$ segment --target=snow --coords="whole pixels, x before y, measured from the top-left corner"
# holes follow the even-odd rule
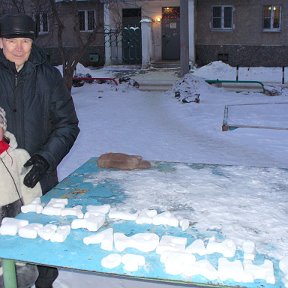
[[[133,205],[140,209],[149,209],[152,202],[167,210],[178,188],[190,181],[190,188],[197,186],[198,177],[207,177],[207,183],[204,194],[195,192],[193,205],[195,220],[199,223],[197,228],[204,229],[221,227],[227,237],[236,241],[251,241],[260,243],[259,247],[261,252],[265,252],[265,243],[278,244],[278,249],[272,256],[288,255],[287,230],[287,206],[288,200],[287,191],[280,190],[278,195],[269,195],[264,191],[269,191],[274,181],[282,181],[284,189],[288,184],[286,171],[276,168],[288,168],[288,118],[287,114],[288,102],[288,90],[286,85],[282,85],[282,68],[251,67],[239,69],[239,80],[248,80],[263,81],[266,88],[277,92],[275,96],[270,96],[257,92],[244,92],[238,93],[209,85],[203,79],[218,79],[235,80],[237,69],[221,62],[214,62],[206,66],[194,69],[167,92],[143,92],[125,82],[117,86],[113,83],[95,84],[86,84],[82,87],[72,89],[72,93],[80,123],[81,132],[73,148],[59,166],[60,181],[90,158],[109,152],[119,152],[140,155],[147,160],[154,160],[193,163],[228,164],[238,167],[226,167],[224,172],[238,175],[237,183],[230,183],[228,179],[220,180],[205,169],[191,179],[186,178],[185,166],[178,165],[173,187],[166,188],[167,183],[159,183],[169,192],[164,199],[155,197],[150,190],[151,197],[141,197],[146,191],[143,184],[161,180],[161,175],[156,175],[151,179],[135,179],[136,175],[131,174],[131,180],[121,171],[108,176],[117,178],[126,177],[127,183],[126,192],[132,194],[136,183],[140,191],[137,195],[137,204],[128,202],[124,205]],[[152,287],[149,283],[114,278],[110,278],[84,273],[61,270],[53,288],[96,287]],[[115,67],[91,70],[78,64],[77,73],[88,73],[94,77],[113,77]],[[246,126],[263,126],[263,128],[240,128],[222,132],[225,105],[228,105],[228,123]],[[255,193],[255,197],[237,193],[246,183]],[[221,185],[231,185],[233,200],[225,195]],[[181,103],[183,97],[192,100],[199,95],[200,103]],[[276,175],[274,179],[267,179],[267,170]],[[153,287],[173,287],[163,284],[153,284]],[[175,205],[181,205],[181,198],[177,197]],[[180,92],[179,100],[175,98],[175,92]],[[264,167],[260,172],[252,167]],[[186,203],[187,210],[193,203]],[[163,77],[163,72],[159,71],[159,78]],[[245,203],[245,209],[238,203]],[[259,201],[263,195],[265,201]],[[142,75],[147,78],[148,73]]]

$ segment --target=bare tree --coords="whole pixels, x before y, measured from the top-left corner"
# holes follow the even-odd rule
[[[85,39],[81,36],[79,23],[78,10],[78,5],[77,0],[71,0],[74,21],[74,25],[73,29],[74,33],[74,37],[76,37],[77,45],[72,53],[66,49],[63,40],[63,34],[65,30],[65,23],[63,18],[62,18],[56,3],[55,4],[55,0],[49,0],[51,10],[57,29],[57,39],[59,52],[61,56],[63,67],[63,76],[67,87],[70,91],[72,87],[73,76],[75,69],[77,65],[86,52],[88,48],[96,39],[96,37],[102,34],[103,36],[103,25],[99,21],[101,15],[97,15],[94,30],[90,32],[89,36]],[[98,0],[95,7],[98,14],[102,11],[99,5],[101,5]]]

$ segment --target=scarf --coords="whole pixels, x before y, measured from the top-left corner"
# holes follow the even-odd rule
[[[7,151],[9,147],[10,147],[8,143],[3,140],[1,140],[0,143],[0,154],[1,154],[6,151]]]

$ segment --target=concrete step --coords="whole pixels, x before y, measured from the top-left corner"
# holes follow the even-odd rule
[[[146,91],[167,91],[171,89],[174,83],[171,83],[171,81],[163,81],[158,80],[157,82],[149,81],[142,81],[138,82],[139,86],[139,90]]]
[[[155,62],[151,63],[151,68],[154,69],[152,68],[159,69],[180,69],[180,61],[158,61],[160,62]]]

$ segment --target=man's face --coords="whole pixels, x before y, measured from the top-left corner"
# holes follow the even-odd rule
[[[32,47],[32,39],[28,38],[13,38],[9,39],[5,38],[1,38],[0,44],[0,48],[2,48],[5,56],[8,60],[15,63],[16,67],[16,69],[21,68],[23,65],[28,59],[30,55]]]

